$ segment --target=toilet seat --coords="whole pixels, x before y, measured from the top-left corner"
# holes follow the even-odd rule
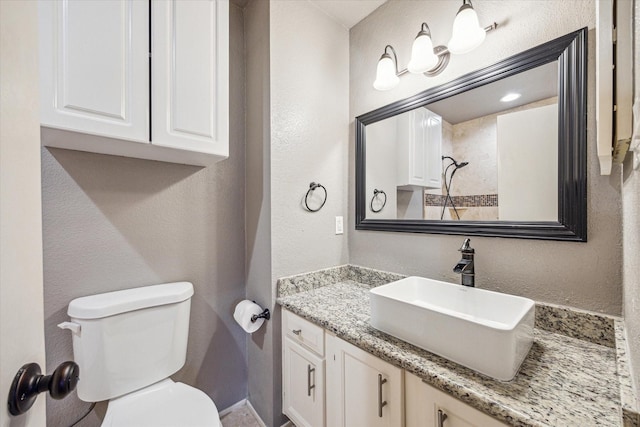
[[[109,401],[108,408],[101,427],[221,427],[218,411],[213,401],[203,392],[185,384],[166,379],[148,387],[125,395]]]

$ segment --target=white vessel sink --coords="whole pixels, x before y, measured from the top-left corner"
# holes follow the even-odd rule
[[[508,381],[514,378],[521,364],[532,346],[535,310],[534,302],[530,299],[418,277],[409,277],[370,290],[371,324],[374,328],[498,380]]]

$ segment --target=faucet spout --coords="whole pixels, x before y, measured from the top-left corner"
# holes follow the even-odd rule
[[[465,259],[461,259],[458,263],[452,270],[456,273],[461,274],[468,271],[469,268],[473,269],[473,261],[471,260]]]

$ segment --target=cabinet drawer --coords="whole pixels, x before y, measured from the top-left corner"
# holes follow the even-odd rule
[[[468,405],[448,394],[439,390],[423,382],[419,377],[406,372],[405,379],[405,411],[406,427],[436,427],[442,424],[449,427],[507,427],[507,425]],[[446,421],[439,423],[438,411],[442,413],[441,417],[446,416]]]
[[[324,329],[286,310],[283,310],[283,332],[285,336],[291,338],[293,341],[303,345],[321,356],[324,356]]]

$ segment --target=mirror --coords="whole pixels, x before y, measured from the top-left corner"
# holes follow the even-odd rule
[[[445,84],[370,112],[356,118],[356,230],[371,230],[514,237],[559,240],[586,241],[586,29],[581,29]]]

